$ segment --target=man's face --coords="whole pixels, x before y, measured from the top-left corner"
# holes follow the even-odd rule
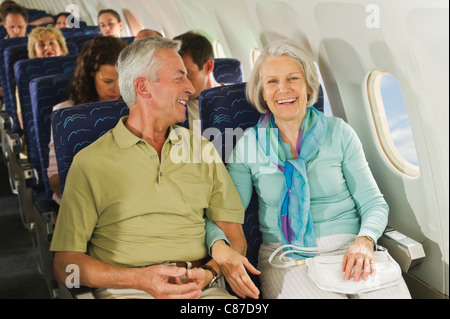
[[[24,37],[26,36],[26,32],[27,24],[25,20],[21,14],[8,14],[6,17],[4,24],[10,38]]]
[[[190,96],[194,94],[195,90],[191,83],[187,77],[187,71],[179,54],[172,49],[162,49],[156,53],[157,57],[158,58],[164,61],[164,65],[159,72],[159,82],[150,82],[151,88],[152,100],[156,117],[157,116],[166,119],[169,123],[173,124],[185,121],[186,109],[186,104]]]
[[[183,61],[188,73],[187,77],[191,82],[195,90],[195,94],[190,97],[192,99],[198,99],[199,95],[203,90],[208,89],[207,85],[207,81],[209,74],[204,65],[201,70],[197,64],[195,64],[190,54],[184,54],[182,57]]]

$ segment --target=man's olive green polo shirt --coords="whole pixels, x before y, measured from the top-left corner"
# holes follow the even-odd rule
[[[219,158],[211,143],[190,131],[173,125],[163,147],[160,161],[156,150],[143,140],[132,134],[124,125],[128,117],[123,117],[115,127],[76,155],[69,171],[59,212],[51,246],[51,251],[71,251],[84,252],[109,264],[127,267],[137,267],[169,261],[191,261],[206,258],[208,253],[205,241],[205,224],[204,213],[212,221],[220,221],[244,223],[244,211],[240,198],[228,173],[222,162],[217,163],[207,158],[201,158],[200,153],[213,154],[214,159]]]

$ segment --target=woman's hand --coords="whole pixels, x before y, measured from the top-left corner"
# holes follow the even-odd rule
[[[221,270],[233,291],[242,298],[248,296],[252,298],[257,299],[259,295],[259,290],[255,285],[247,273],[246,269],[253,274],[258,275],[261,273],[248,261],[248,259],[237,252],[222,241],[217,241],[212,248],[212,257],[219,265]]]
[[[375,275],[376,271],[375,266],[373,248],[374,248],[374,244],[371,240],[366,237],[362,236],[363,237],[357,237],[355,241],[347,250],[344,256],[342,264],[342,271],[345,272],[344,277],[345,280],[349,280],[351,276],[353,268],[354,268],[353,277],[353,281],[358,282],[362,276],[362,280],[367,280],[370,275]]]

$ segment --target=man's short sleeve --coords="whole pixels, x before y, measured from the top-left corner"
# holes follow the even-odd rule
[[[75,157],[68,174],[63,197],[59,211],[50,249],[53,251],[68,251],[87,252],[87,245],[90,239],[98,219],[98,215],[96,209],[92,191],[88,180]]]

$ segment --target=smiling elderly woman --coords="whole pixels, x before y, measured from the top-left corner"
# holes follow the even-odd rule
[[[244,207],[248,206],[254,186],[259,197],[259,218],[263,241],[260,249],[258,268],[261,272],[261,288],[263,298],[410,298],[409,292],[403,280],[396,286],[358,295],[348,295],[320,290],[309,278],[306,266],[282,268],[273,267],[268,259],[276,249],[283,245],[290,244],[301,247],[331,248],[341,244],[342,248],[334,253],[344,254],[342,265],[342,275],[347,280],[366,280],[376,272],[373,266],[374,245],[385,229],[388,217],[388,206],[379,190],[366,161],[361,144],[354,130],[342,120],[334,117],[327,117],[312,106],[316,102],[319,89],[318,75],[312,59],[292,41],[280,40],[269,45],[263,52],[256,63],[247,86],[247,97],[262,115],[257,125],[247,130],[234,149],[233,160],[228,161],[228,169],[242,200]],[[289,257],[296,259],[310,256],[290,253]]]

